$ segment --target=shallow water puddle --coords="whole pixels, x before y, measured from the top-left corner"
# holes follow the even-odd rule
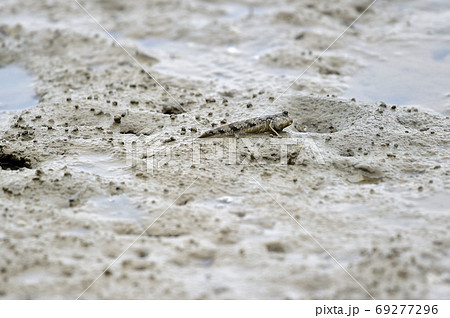
[[[279,79],[288,76],[293,77],[298,75],[298,70],[293,70],[285,68],[281,69],[276,67],[270,67],[257,62],[263,53],[270,48],[270,44],[255,42],[224,46],[212,46],[191,42],[179,40],[172,40],[153,38],[152,37],[136,41],[139,46],[150,55],[157,58],[160,61],[152,67],[159,71],[174,76],[180,76],[185,78],[204,81],[205,80],[210,80],[236,87],[250,86],[254,85],[255,78],[264,78],[267,86],[270,81],[275,85],[280,85]]]
[[[47,282],[52,280],[55,279],[55,276],[40,269],[30,269],[26,271],[15,277],[14,280],[24,284],[29,285],[39,284],[43,282]]]
[[[7,129],[9,121],[13,117],[15,113],[14,111],[22,110],[37,104],[38,100],[35,95],[32,85],[32,78],[26,70],[17,66],[10,65],[5,67],[0,68],[0,131]]]
[[[431,195],[430,197],[422,199],[416,199],[412,201],[417,202],[417,205],[420,211],[422,211],[425,213],[432,213],[434,214],[441,213],[446,216],[450,210],[449,206],[450,198],[450,193],[441,192]]]
[[[134,205],[126,195],[122,194],[109,197],[103,197],[91,198],[86,204],[87,209],[92,212],[102,217],[106,218],[117,219],[139,219],[143,214],[143,212],[134,206]]]
[[[223,80],[230,79],[237,77],[239,73],[234,71],[235,63],[221,52],[221,54],[215,54],[211,51],[218,48],[213,49],[197,43],[182,41],[177,41],[153,38],[148,38],[137,42],[140,46],[149,51],[150,55],[155,56],[160,62],[153,67],[157,70],[175,76],[181,76],[198,80],[211,79]]]
[[[411,10],[410,27],[400,26],[405,31],[382,42],[378,41],[361,47],[363,51],[372,52],[375,56],[363,58],[367,63],[366,67],[349,80],[349,88],[343,95],[347,97],[370,102],[383,101],[390,104],[413,105],[433,110],[445,114],[450,114],[450,90],[449,86],[450,70],[450,38],[449,34],[450,28],[450,9],[447,0],[433,0],[428,3],[417,1],[412,1],[407,4],[401,4],[399,9],[394,4],[394,10]],[[413,31],[421,34],[409,33]],[[421,12],[420,16],[416,12]]]
[[[127,168],[126,164],[114,159],[112,156],[103,154],[81,154],[73,158],[73,167],[82,171],[88,172],[106,177],[122,176],[126,174],[125,168]]]
[[[222,17],[225,19],[235,20],[246,19],[253,17],[255,15],[259,15],[265,12],[265,8],[258,6],[248,5],[237,3],[227,3],[220,5],[220,7],[225,10],[226,14]]]
[[[104,177],[108,177],[112,178],[117,177],[124,177],[130,175],[127,169],[128,167],[125,162],[115,159],[112,155],[99,153],[83,153],[76,155],[70,155],[54,161],[48,164],[53,168],[58,168],[59,169],[65,166],[74,170],[90,173]]]
[[[0,69],[0,111],[9,110],[21,110],[32,106],[38,103],[38,100],[35,95],[32,85],[32,78],[26,70],[20,67],[11,65],[1,68]]]
[[[94,232],[90,229],[89,229],[81,227],[75,227],[73,228],[62,232],[62,234],[75,235],[80,235],[80,236],[88,234]]]
[[[243,200],[243,198],[234,196],[223,196],[221,197],[217,197],[202,201],[196,201],[196,204],[209,208],[220,209],[232,207],[242,206],[244,205]]]
[[[440,44],[432,42],[424,46],[418,43],[411,42],[400,44],[390,43],[398,48],[396,49],[386,47],[385,53],[353,78],[349,82],[350,87],[345,93],[345,97],[372,102],[383,101],[390,104],[411,105],[418,106],[434,110],[441,113],[450,113],[450,92],[447,81],[450,77],[450,42],[447,49]],[[431,51],[428,47],[434,47]]]

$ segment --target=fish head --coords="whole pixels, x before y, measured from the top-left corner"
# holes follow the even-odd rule
[[[290,126],[293,122],[293,121],[289,116],[289,115],[288,111],[284,111],[278,115],[274,121],[274,127],[281,131],[282,130],[286,127]]]

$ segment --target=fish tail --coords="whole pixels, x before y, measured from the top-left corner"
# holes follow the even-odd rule
[[[212,136],[216,134],[215,131],[216,130],[209,130],[205,132],[198,137],[200,138],[204,138]]]

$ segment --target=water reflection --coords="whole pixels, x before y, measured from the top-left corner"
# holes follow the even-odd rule
[[[401,5],[405,15],[411,13],[411,17],[406,26],[398,26],[402,29],[380,40],[367,45],[359,44],[364,52],[371,52],[376,56],[365,57],[366,67],[349,80],[349,89],[343,94],[349,98],[354,97],[359,100],[370,102],[383,101],[390,104],[413,105],[426,109],[430,109],[443,114],[450,114],[450,91],[449,87],[450,71],[450,38],[448,32],[441,32],[445,30],[450,30],[450,21],[448,17],[450,13],[450,7],[447,1],[439,0],[434,0],[430,2],[412,1]]]
[[[32,106],[38,103],[38,100],[35,95],[32,85],[32,78],[26,70],[20,67],[12,65],[0,68],[0,111],[9,110],[21,110]]]

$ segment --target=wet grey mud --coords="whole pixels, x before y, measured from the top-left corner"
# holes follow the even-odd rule
[[[428,6],[418,1],[377,2],[321,56],[324,51],[372,2],[351,0],[302,2],[242,1],[238,3],[223,1],[87,1],[82,4],[121,43],[117,45],[74,1],[20,1],[10,0],[0,2],[0,299],[140,299],[348,299],[447,298],[450,292],[449,233],[449,133],[448,74],[450,9],[446,1],[435,0]],[[202,132],[240,120],[278,113],[286,109],[294,122],[275,138],[269,134],[198,139]],[[145,229],[145,233],[89,289],[85,290]],[[363,290],[310,236],[314,237],[367,291]]]

